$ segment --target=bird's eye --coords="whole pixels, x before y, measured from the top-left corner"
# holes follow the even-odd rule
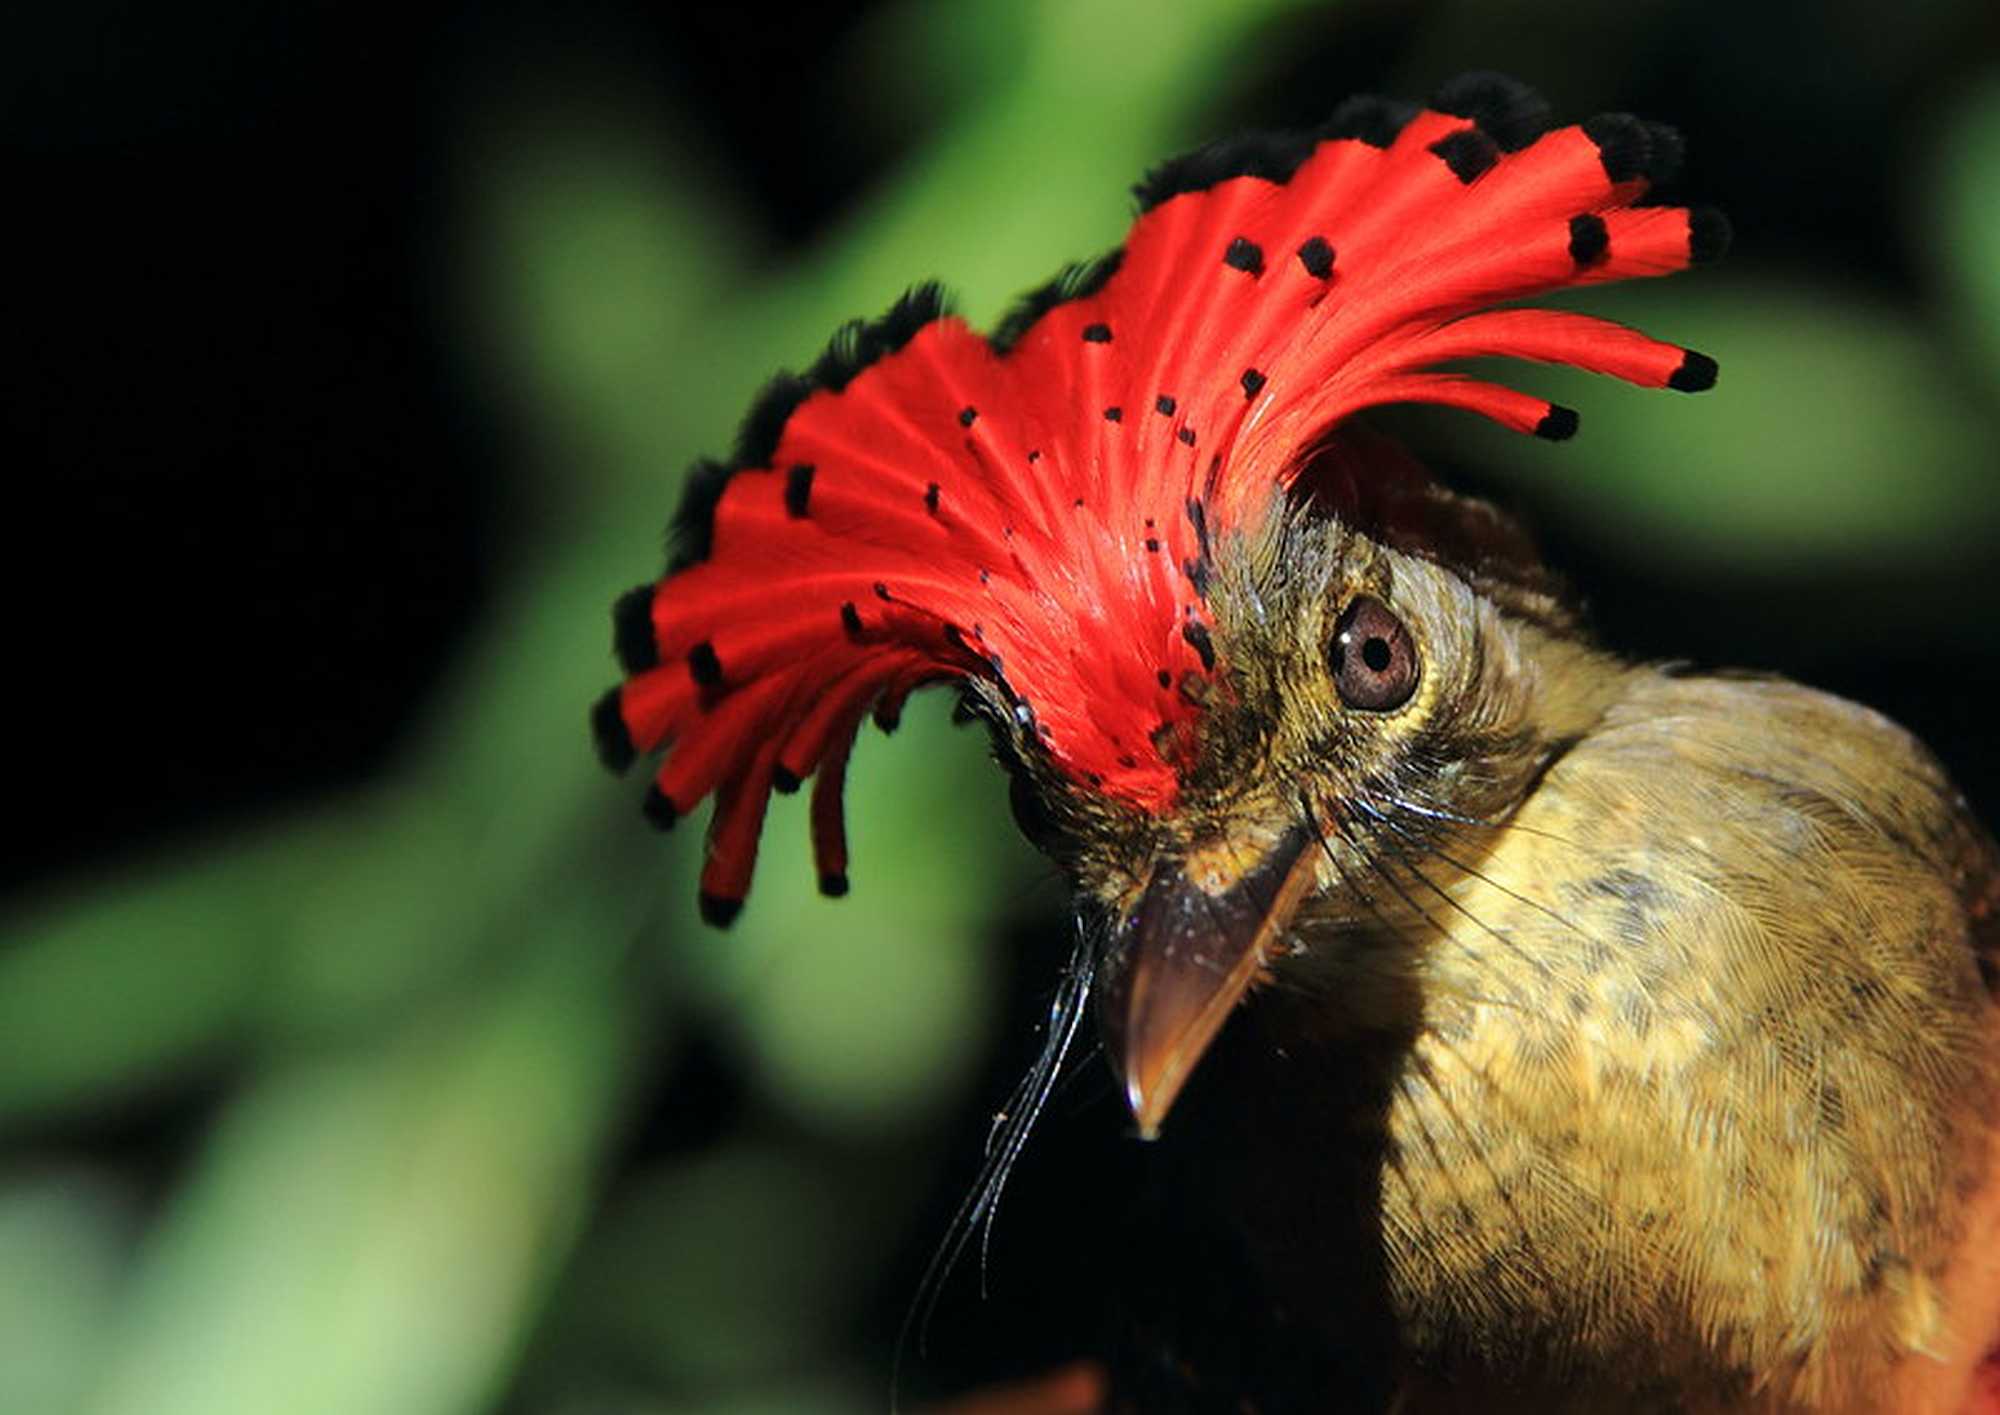
[[[1049,852],[1057,836],[1055,821],[1030,780],[1025,768],[1013,765],[1009,770],[1009,803],[1017,825],[1030,844],[1045,852]]]
[[[1364,594],[1351,602],[1341,614],[1328,650],[1329,666],[1342,701],[1350,707],[1379,712],[1397,709],[1409,699],[1418,681],[1419,667],[1415,645],[1403,622],[1378,599]]]

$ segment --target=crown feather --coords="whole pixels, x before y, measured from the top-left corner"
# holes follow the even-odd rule
[[[878,320],[845,325],[805,375],[779,375],[746,418],[733,465],[698,468],[675,526],[670,573],[618,602],[614,640],[628,679],[593,711],[601,752],[612,767],[659,755],[646,814],[667,825],[713,795],[702,914],[725,923],[747,893],[769,794],[815,778],[810,811],[815,863],[827,894],[846,892],[848,862],[841,801],[852,740],[869,713],[889,727],[909,693],[930,682],[983,680],[1013,713],[1012,731],[1076,784],[1140,810],[1164,811],[1176,800],[1185,734],[1169,730],[1200,711],[1185,675],[1218,672],[1204,602],[1210,534],[1250,527],[1308,467],[1319,466],[1313,495],[1367,504],[1367,490],[1313,460],[1352,413],[1385,402],[1427,402],[1466,408],[1520,431],[1567,437],[1577,416],[1542,399],[1437,366],[1492,355],[1572,365],[1649,386],[1697,391],[1715,380],[1706,357],[1601,319],[1509,303],[1596,281],[1669,273],[1720,253],[1728,228],[1716,214],[1642,203],[1681,161],[1672,130],[1619,114],[1548,132],[1546,105],[1521,84],[1485,73],[1447,84],[1428,111],[1375,99],[1350,100],[1320,130],[1236,139],[1163,164],[1135,189],[1142,210],[1123,249],[1068,270],[1023,300],[988,340],[950,314],[937,285],[917,286]]]

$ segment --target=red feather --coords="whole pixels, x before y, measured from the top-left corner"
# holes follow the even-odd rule
[[[1179,790],[1172,726],[1199,712],[1182,677],[1210,671],[1202,588],[1208,536],[1254,525],[1352,413],[1387,402],[1431,402],[1466,408],[1520,431],[1567,436],[1575,414],[1501,386],[1435,370],[1439,364],[1490,354],[1569,364],[1653,387],[1707,388],[1715,366],[1701,355],[1586,315],[1493,306],[1575,285],[1676,271],[1720,251],[1727,228],[1714,214],[1636,205],[1679,156],[1669,131],[1618,115],[1534,137],[1534,99],[1501,79],[1477,77],[1447,87],[1436,112],[1354,101],[1321,133],[1243,140],[1169,163],[1138,189],[1145,208],[1120,255],[1054,282],[990,340],[946,313],[934,287],[919,288],[876,324],[848,326],[808,378],[781,378],[751,416],[735,467],[701,476],[682,517],[690,554],[656,585],[621,602],[618,639],[631,677],[598,707],[599,744],[614,766],[662,752],[647,813],[667,824],[714,794],[703,912],[725,923],[747,892],[768,795],[817,773],[811,824],[823,888],[844,893],[847,863],[840,796],[849,749],[869,708],[892,718],[909,692],[927,682],[982,677],[1001,686],[1033,740],[1075,783],[1145,811],[1168,809]]]

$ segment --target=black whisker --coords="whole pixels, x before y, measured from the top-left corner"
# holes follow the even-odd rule
[[[1339,877],[1344,891],[1360,901],[1386,931],[1408,943],[1413,942],[1404,927],[1384,913],[1378,905],[1373,894],[1359,886],[1348,873],[1326,836],[1317,811],[1308,799],[1301,797],[1300,803],[1301,811],[1327,860]],[[1352,844],[1352,840],[1343,831],[1343,838]]]
[[[913,1333],[920,1354],[945,1283],[975,1232],[980,1232],[981,1295],[984,1299],[990,1242],[1000,1198],[1034,1126],[1054,1090],[1086,1009],[1097,950],[1079,920],[1078,941],[1051,1004],[1049,1023],[1041,1051],[995,1121],[978,1176],[954,1215],[923,1273],[896,1340],[891,1379],[891,1410],[895,1409],[902,1365]]]
[[[1410,934],[1403,925],[1387,916],[1377,904],[1373,895],[1359,886],[1347,872],[1327,839],[1311,802],[1301,796],[1301,809],[1322,849],[1347,893],[1360,900],[1382,927],[1414,950],[1421,942]],[[1454,946],[1475,966],[1486,966],[1486,960],[1462,940],[1442,928],[1426,914],[1425,919],[1444,941]],[[1347,830],[1336,822],[1343,839],[1380,874],[1380,867]],[[1497,1007],[1521,1007],[1520,1003],[1479,995],[1462,994],[1470,1001]]]
[[[1333,822],[1343,839],[1361,858],[1365,864],[1389,886],[1409,909],[1425,922],[1438,937],[1456,947],[1474,964],[1483,966],[1485,961],[1478,952],[1444,925],[1417,901],[1348,827],[1337,811]],[[1525,959],[1510,941],[1474,918],[1475,922],[1499,939],[1502,944]],[[1506,1002],[1491,998],[1492,1005],[1524,1007],[1519,1001]],[[1439,894],[1458,907],[1457,902],[1438,889]],[[1435,890],[1433,883],[1419,874]],[[1398,862],[1407,865],[1407,861],[1399,858]]]
[[[1517,832],[1548,840],[1581,851],[1590,849],[1581,843],[1538,827],[1526,825],[1511,817],[1495,821],[1482,819],[1450,811],[1426,798],[1414,799],[1391,792],[1378,797],[1383,804],[1397,811],[1432,821],[1496,832]]]
[[[1595,936],[1555,909],[1501,884],[1475,867],[1452,857],[1430,841],[1414,836],[1390,816],[1375,810],[1364,801],[1358,800],[1354,803],[1375,822],[1449,866],[1484,883],[1510,898],[1545,915],[1588,942],[1598,942]]]
[[[1447,903],[1450,907],[1491,937],[1524,964],[1539,973],[1546,974],[1548,969],[1545,963],[1523,952],[1510,936],[1496,929],[1477,916],[1452,894],[1429,877],[1411,854],[1392,848],[1392,858],[1426,887]],[[1431,843],[1407,832],[1394,820],[1370,812],[1371,818],[1414,850],[1425,851],[1457,868],[1463,868],[1437,850]]]

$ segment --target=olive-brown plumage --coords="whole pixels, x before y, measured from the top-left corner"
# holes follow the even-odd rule
[[[1352,99],[1318,129],[1215,144],[1153,173],[1125,247],[1038,290],[989,338],[952,316],[934,285],[842,330],[807,373],[778,377],[747,419],[734,457],[693,480],[667,574],[619,601],[616,642],[627,676],[592,713],[601,753],[617,769],[651,757],[647,817],[668,826],[712,796],[700,909],[723,925],[744,905],[769,796],[812,780],[811,838],[824,891],[847,892],[843,791],[854,735],[928,682],[954,682],[991,726],[1023,824],[1067,873],[1091,929],[1065,1005],[1094,977],[1095,1010],[1159,1180],[1135,1205],[1126,1332],[1110,1399],[1126,1411],[1507,1410],[1921,1411],[2000,1415],[2000,866],[1992,843],[1926,752],[1880,716],[1778,680],[1632,665],[1593,645],[1561,583],[1507,517],[1451,491],[1358,419],[1382,403],[1442,403],[1549,440],[1575,433],[1578,414],[1458,368],[1487,356],[1570,364],[1653,388],[1698,394],[1718,376],[1705,354],[1591,316],[1522,304],[1566,287],[1676,272],[1719,256],[1729,229],[1716,213],[1658,202],[1682,155],[1672,131],[1621,113],[1551,130],[1546,104],[1518,83],[1477,73],[1445,84],[1428,107]],[[967,1213],[986,1216],[1077,1024],[1068,1007]]]
[[[2000,1336],[2000,1180],[1991,1147],[2000,1108],[2000,957],[1991,913],[2000,878],[1994,847],[1931,756],[1879,714],[1778,679],[1632,666],[1591,646],[1552,600],[1382,545],[1338,522],[1293,514],[1216,549],[1214,640],[1224,672],[1205,715],[1197,785],[1170,819],[1125,823],[1090,803],[1058,809],[1074,874],[1111,917],[1132,920],[1152,881],[1195,860],[1255,860],[1303,830],[1306,883],[1283,930],[1258,946],[1261,979],[1222,1032],[1236,1052],[1187,1118],[1183,1147],[1207,1146],[1194,1201],[1225,1212],[1260,1300],[1309,1347],[1379,1330],[1383,1381],[1409,1409],[1523,1409],[1966,1410],[1976,1367]],[[1388,708],[1343,701],[1340,629],[1355,603],[1408,636],[1416,687]],[[1111,935],[1106,990],[1116,1014],[1151,943],[1128,928]],[[1128,1084],[1167,1041],[1125,1037]],[[1224,901],[1237,878],[1212,866],[1193,887]],[[1222,971],[1204,960],[1191,971],[1237,999]],[[1148,1129],[1162,1124],[1141,1085],[1134,1104]],[[1206,1377],[1189,1359],[1190,1404]]]

